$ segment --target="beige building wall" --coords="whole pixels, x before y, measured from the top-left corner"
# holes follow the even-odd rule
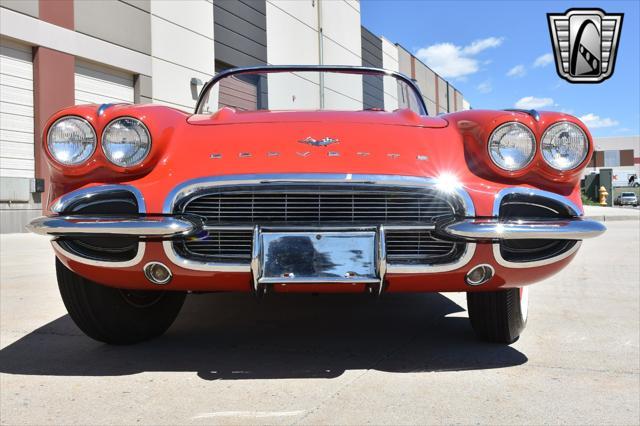
[[[319,0],[312,2],[277,0],[267,0],[266,7],[267,35],[267,60],[269,64],[290,64],[361,65],[360,11],[359,2],[339,0]],[[318,109],[323,101],[326,108],[341,109],[356,109],[362,107],[362,84],[360,76],[332,75],[327,74],[323,76],[324,92],[320,93],[320,76],[316,73],[300,73],[297,79],[289,74],[268,76],[269,98],[269,107],[273,109]]]
[[[153,79],[152,80],[152,102],[163,104],[187,111],[192,112],[196,102],[200,85],[192,85],[192,79],[204,83],[213,76],[215,68],[213,4],[205,0],[181,1],[175,0],[151,1],[151,54]]]
[[[400,71],[399,62],[399,53],[396,45],[385,38],[381,36],[382,44],[382,50],[383,68],[389,70],[398,72]],[[384,101],[385,110],[393,110],[398,108],[398,86],[395,80],[396,79],[388,78],[383,79]]]

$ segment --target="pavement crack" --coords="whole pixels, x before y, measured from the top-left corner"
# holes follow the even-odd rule
[[[341,386],[333,393],[319,402],[316,406],[306,412],[303,416],[289,425],[298,425],[308,417],[316,412],[329,401],[340,395],[343,390],[360,379],[361,378],[383,362],[391,358],[399,352],[403,348],[415,341],[418,335],[417,332],[403,342],[399,343],[394,349],[380,356],[377,360],[373,361],[372,365],[350,380]]]
[[[526,366],[537,368],[550,369],[567,371],[586,372],[598,373],[617,374],[640,375],[640,370],[619,370],[607,369],[585,368],[580,368],[564,366],[553,366],[549,365],[537,364],[529,362]]]

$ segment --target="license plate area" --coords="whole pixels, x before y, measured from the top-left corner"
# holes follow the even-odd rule
[[[261,232],[259,236],[260,257],[260,275],[258,279],[259,284],[280,283],[379,283],[376,242],[378,237],[376,231],[372,231],[272,232]]]

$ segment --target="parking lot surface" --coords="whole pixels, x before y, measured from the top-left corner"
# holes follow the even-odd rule
[[[366,296],[302,295],[272,296],[258,303],[246,294],[190,295],[177,321],[165,336],[151,342],[127,347],[106,346],[83,336],[67,315],[57,291],[52,252],[46,238],[23,234],[1,236],[0,333],[0,420],[2,424],[336,424],[497,423],[639,424],[640,372],[639,337],[640,228],[637,221],[606,222],[609,230],[602,238],[586,241],[572,264],[559,274],[530,288],[529,325],[519,341],[508,347],[477,342],[468,323],[464,294],[384,295],[380,301]]]

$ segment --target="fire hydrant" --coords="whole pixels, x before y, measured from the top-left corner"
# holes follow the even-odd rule
[[[607,201],[607,197],[609,194],[604,186],[601,186],[599,190],[599,204],[602,206],[606,206],[608,205]]]

